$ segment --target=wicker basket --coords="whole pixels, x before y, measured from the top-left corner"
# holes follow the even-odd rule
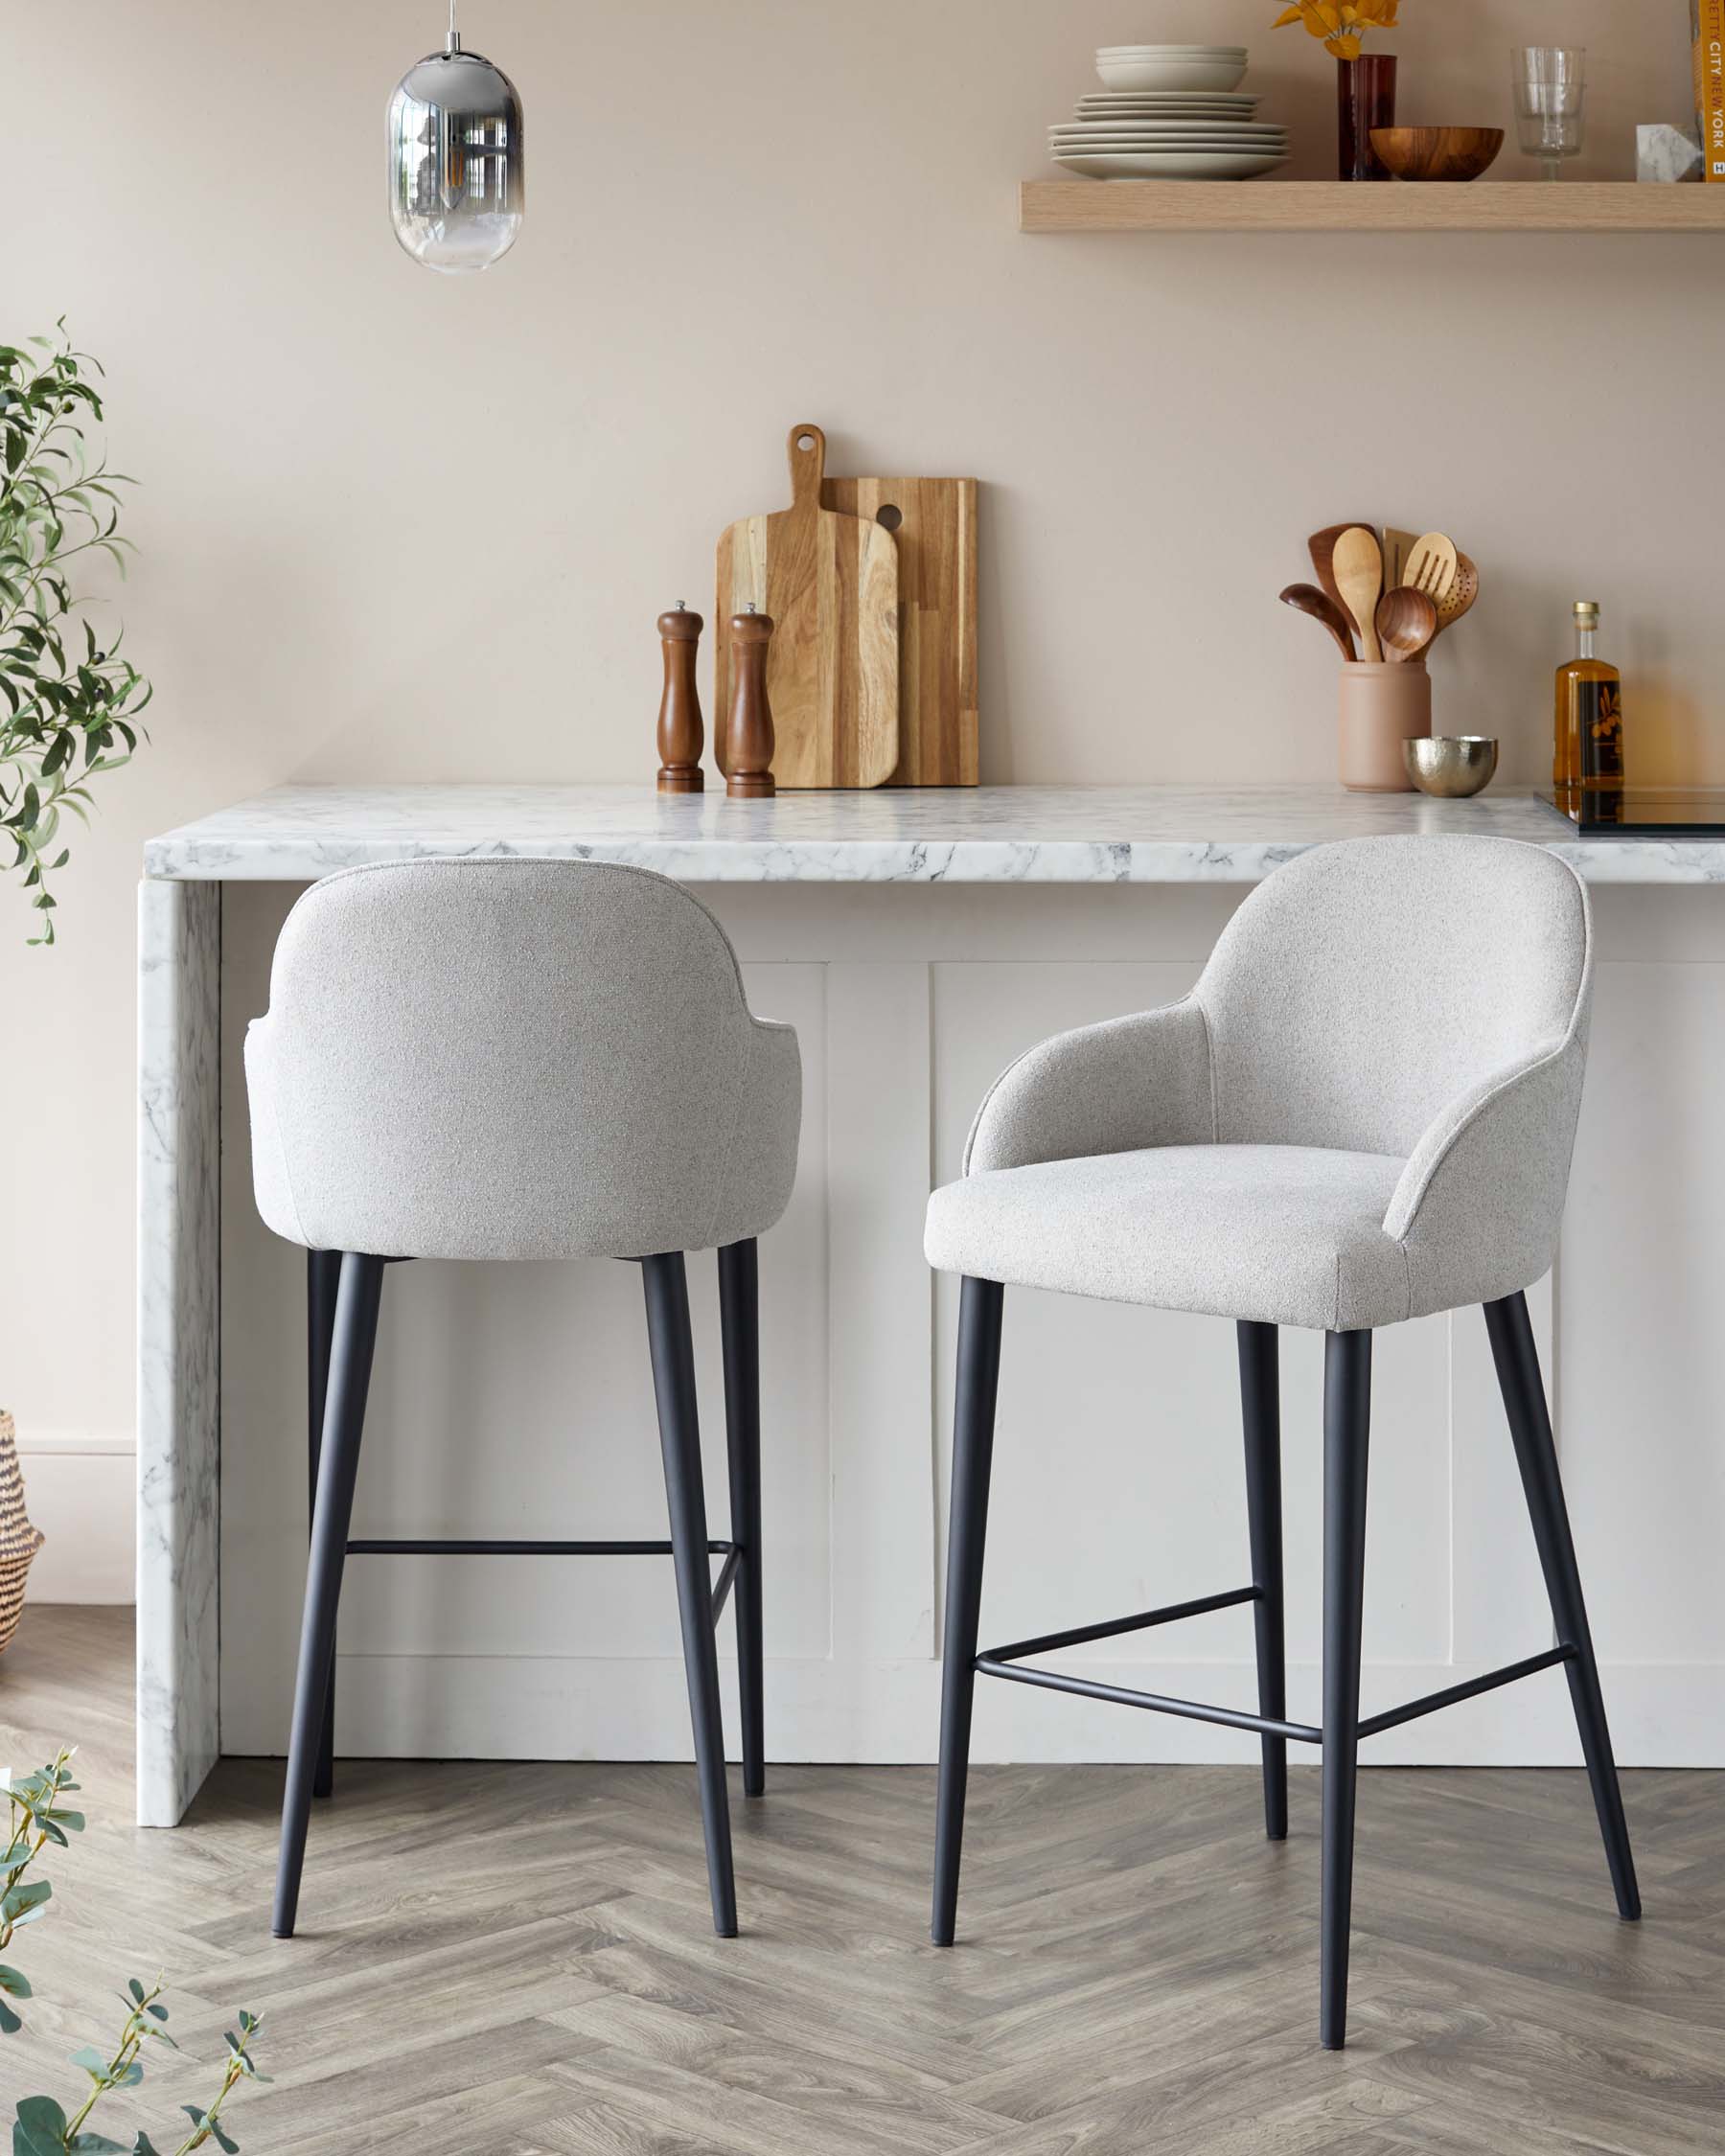
[[[16,1451],[14,1424],[11,1415],[0,1410],[0,1652],[4,1652],[15,1632],[24,1605],[26,1573],[44,1538],[26,1517],[23,1481]]]

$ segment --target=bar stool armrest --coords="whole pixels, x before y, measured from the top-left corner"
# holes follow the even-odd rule
[[[1171,1145],[1212,1143],[1216,1132],[1208,1025],[1200,1004],[1191,997],[1174,1004],[1057,1035],[1038,1044],[1007,1068],[986,1096],[971,1128],[964,1158],[965,1174]]]
[[[1501,1297],[1527,1288],[1548,1270],[1556,1252],[1585,1069],[1585,1028],[1581,1027],[1495,1072],[1447,1106],[1427,1128],[1407,1163],[1383,1222],[1384,1232],[1404,1247],[1410,1269],[1411,1315]]]

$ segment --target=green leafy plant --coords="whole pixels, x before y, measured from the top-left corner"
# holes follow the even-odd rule
[[[128,762],[139,739],[136,722],[150,699],[150,685],[121,654],[121,636],[101,640],[68,580],[68,565],[83,555],[106,555],[124,573],[128,543],[118,535],[122,487],[133,483],[90,452],[85,426],[103,416],[102,399],[89,375],[101,367],[71,348],[61,322],[57,339],[32,338],[27,350],[0,344],[0,830],[15,849],[13,862],[41,917],[36,945],[55,942],[50,877],[69,857],[58,840],[66,813],[87,821],[89,781]]]
[[[81,2104],[71,2112],[48,2095],[28,2097],[16,2103],[12,2156],[162,2156],[148,2134],[140,2130],[128,2145],[93,2130],[86,2124],[102,2098],[138,2085],[144,2078],[143,2053],[151,2042],[178,2048],[166,2030],[170,2010],[162,2002],[162,1979],[148,1987],[133,1977],[123,1999],[126,2015],[111,2053],[85,2045],[70,2056],[90,2083]],[[0,1852],[0,1952],[9,1948],[16,1931],[40,1918],[53,1892],[47,1878],[24,1876],[47,1846],[69,1847],[69,1834],[84,1829],[84,1816],[60,1800],[80,1788],[71,1772],[72,1753],[63,1749],[49,1765],[5,1787],[10,1807],[6,1846]],[[222,2106],[242,2080],[265,2081],[250,2058],[249,2047],[261,2025],[260,2017],[242,2010],[237,2032],[228,2031],[221,2085],[208,2108],[183,2105],[193,2126],[172,2156],[188,2156],[213,2140],[225,2156],[233,2156],[239,2145],[221,2122]],[[23,2021],[11,2001],[31,1999],[33,1987],[19,1970],[0,1962],[0,2034],[17,2034]]]

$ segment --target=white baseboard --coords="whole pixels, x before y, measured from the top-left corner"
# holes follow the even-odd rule
[[[134,1600],[136,1551],[135,1524],[136,1458],[131,1436],[34,1432],[19,1434],[18,1445],[29,1517],[46,1537],[28,1576],[27,1596],[31,1603],[129,1604]]]
[[[679,1660],[356,1655],[338,1659],[337,1751],[360,1755],[407,1757],[687,1759],[690,1755],[685,1679]],[[926,1661],[867,1666],[785,1660],[767,1664],[768,1752],[776,1761],[930,1763],[938,1721],[939,1667]],[[984,1680],[978,1681],[974,1756],[978,1762],[1240,1762],[1256,1757],[1256,1739],[1219,1728]],[[1371,1739],[1362,1756],[1375,1764],[1576,1766],[1580,1757],[1564,1673],[1556,1668]],[[1725,1767],[1725,1664],[1622,1664],[1601,1671],[1619,1761],[1625,1766]],[[1252,1706],[1256,1688],[1250,1664],[1109,1664],[1104,1681],[1169,1695]],[[1362,1693],[1368,1714],[1483,1673],[1471,1667],[1368,1664]],[[286,1727],[264,1727],[256,1701],[231,1702],[223,1717],[222,1751],[266,1756],[281,1752]],[[1319,1671],[1294,1664],[1288,1683],[1293,1718],[1317,1720]],[[734,1663],[721,1661],[726,1727],[737,1730]],[[1291,1758],[1316,1761],[1316,1747],[1293,1745]],[[1505,1654],[1539,1651],[1535,1640]]]

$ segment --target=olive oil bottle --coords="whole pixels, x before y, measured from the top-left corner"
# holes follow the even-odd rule
[[[1621,674],[1617,668],[1598,656],[1597,645],[1600,609],[1597,603],[1582,601],[1574,607],[1577,656],[1559,670],[1556,678],[1553,783],[1559,797],[1585,792],[1621,792],[1624,783],[1623,724]]]

